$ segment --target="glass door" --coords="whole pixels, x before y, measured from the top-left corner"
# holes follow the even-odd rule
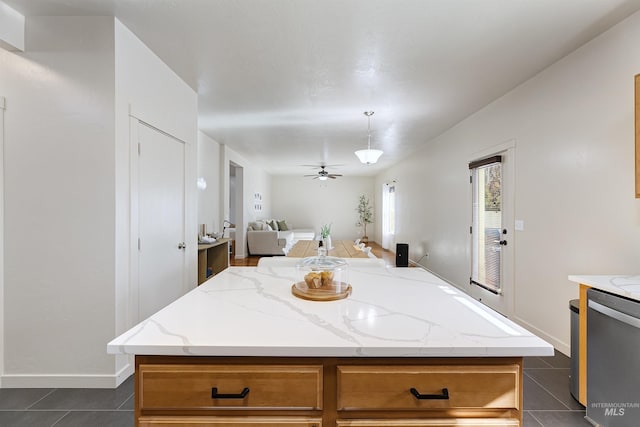
[[[511,213],[506,202],[509,195],[505,192],[505,178],[511,175],[507,166],[508,152],[471,162],[469,166],[471,178],[472,194],[471,256],[470,295],[506,316],[509,312],[509,299],[505,297],[511,286],[511,269],[507,266],[512,262],[509,231],[507,226],[510,222],[506,220]]]
[[[473,219],[471,232],[472,236],[472,271],[471,280],[472,284],[483,287],[487,290],[496,294],[501,293],[501,253],[502,246],[507,244],[506,240],[501,239],[503,230],[502,225],[502,197],[501,193],[502,183],[502,165],[500,156],[496,156],[486,160],[488,164],[475,165],[471,168],[472,174],[471,180],[473,187]]]

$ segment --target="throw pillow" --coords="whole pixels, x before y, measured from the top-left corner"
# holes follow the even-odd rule
[[[276,222],[275,220],[272,220],[268,221],[268,223],[269,227],[270,226],[272,230],[277,231],[278,231],[278,227]]]
[[[281,231],[288,231],[289,229],[285,221],[286,220],[281,220],[283,221],[276,221],[277,223],[278,229]]]

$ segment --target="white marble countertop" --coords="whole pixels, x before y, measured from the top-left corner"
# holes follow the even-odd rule
[[[640,301],[640,275],[570,275],[568,278],[570,281],[585,285],[632,299]]]
[[[490,357],[553,356],[553,346],[488,308],[421,268],[385,268],[382,263],[349,261],[349,281],[354,291],[347,299],[329,302],[315,302],[299,299],[291,294],[291,287],[296,278],[296,270],[285,260],[252,267],[230,267],[107,344],[107,352],[115,354],[168,355],[343,357]]]

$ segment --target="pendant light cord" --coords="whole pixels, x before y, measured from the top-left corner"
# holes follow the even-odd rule
[[[368,120],[368,150],[370,150],[371,133],[370,128],[370,117],[375,113],[372,111],[366,111],[363,113],[367,116]]]

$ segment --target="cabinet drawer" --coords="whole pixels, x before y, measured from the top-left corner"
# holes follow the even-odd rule
[[[519,409],[520,403],[519,387],[521,374],[519,365],[514,365],[441,366],[337,366],[338,394],[338,410],[409,410],[467,408]]]
[[[139,380],[138,400],[140,410],[203,409],[283,409],[317,410],[322,409],[322,365],[206,365],[140,364],[139,369]]]
[[[294,417],[142,417],[139,421],[139,427],[208,427],[232,427],[236,426],[245,427],[276,427],[280,426],[289,427],[322,427],[322,420],[318,418]]]
[[[337,427],[519,427],[521,423],[516,419],[489,418],[485,419],[461,419],[430,419],[384,420],[353,420],[337,421]]]

